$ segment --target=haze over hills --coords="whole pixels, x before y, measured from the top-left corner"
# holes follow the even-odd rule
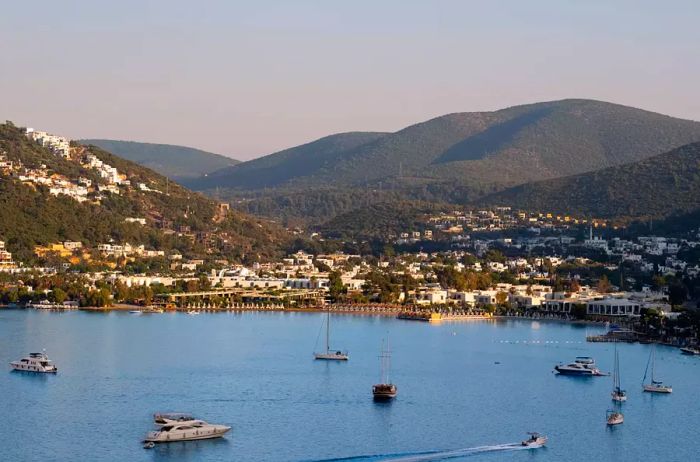
[[[179,252],[188,257],[228,258],[234,260],[265,258],[278,254],[290,237],[283,229],[264,220],[251,217],[241,212],[221,209],[216,201],[167,180],[164,176],[94,146],[86,147],[75,143],[71,145],[70,154],[60,155],[28,138],[22,128],[7,123],[0,125],[0,153],[5,160],[0,171],[0,238],[24,262],[34,258],[34,246],[67,241],[79,241],[93,250],[100,243],[143,245],[152,249]],[[140,224],[132,219],[143,219],[146,224]],[[119,178],[118,184],[106,178]]]
[[[186,178],[195,178],[239,163],[239,161],[222,155],[184,146],[103,139],[86,139],[78,141],[83,144],[97,146],[107,151],[151,169],[176,181],[180,181]]]
[[[638,162],[612,167],[589,173],[525,184],[485,197],[479,202],[492,205],[507,205],[533,211],[549,211],[561,213],[574,213],[604,218],[623,217],[635,218],[660,217],[691,212],[700,208],[700,143],[692,143],[673,150]]]
[[[700,123],[671,117],[634,108],[594,100],[571,99],[512,107],[492,112],[473,112],[449,114],[416,124],[394,133],[342,133],[218,171],[187,183],[197,190],[220,188],[251,191],[269,187],[285,190],[333,185],[337,187],[355,187],[382,182],[405,188],[422,188],[427,184],[468,185],[472,188],[501,188],[533,181],[577,174],[644,159],[694,141],[700,141]]]

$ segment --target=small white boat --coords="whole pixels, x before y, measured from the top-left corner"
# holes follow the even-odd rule
[[[651,365],[651,378],[650,383],[643,383],[643,389],[645,392],[669,394],[673,391],[671,385],[666,385],[661,381],[656,380],[655,373],[655,346],[653,346],[651,350],[650,357],[648,361],[644,376],[643,381],[646,379],[650,363]]]
[[[626,391],[621,388],[620,372],[619,365],[619,355],[617,349],[617,344],[615,344],[614,372],[613,373],[613,389],[611,393],[612,400],[619,403],[625,402],[627,399]]]
[[[226,433],[231,430],[231,426],[210,424],[201,420],[193,420],[164,425],[157,430],[149,432],[145,438],[144,443],[163,443],[183,441],[189,441],[209,439],[222,437]]]
[[[523,440],[521,443],[522,446],[531,447],[535,448],[544,446],[547,441],[547,437],[536,432],[527,432],[531,436],[527,440]]]
[[[141,315],[143,312],[140,310],[130,310],[129,312],[130,314]]]
[[[315,360],[347,361],[349,357],[348,353],[338,350],[333,352],[330,347],[330,310],[328,310],[326,321],[326,325],[325,352],[320,352],[314,353]]]
[[[189,315],[199,315],[200,313],[199,311],[193,310],[188,310],[186,313]]]
[[[606,417],[607,425],[610,426],[618,425],[623,423],[624,421],[624,417],[622,413],[618,411],[614,410],[608,410],[606,413]]]
[[[154,416],[154,421],[157,425],[161,425],[176,424],[182,422],[193,421],[197,419],[191,414],[187,413],[155,413]]]
[[[10,363],[14,370],[38,373],[57,373],[57,368],[43,351],[40,353],[32,353],[27,357],[21,359]]]

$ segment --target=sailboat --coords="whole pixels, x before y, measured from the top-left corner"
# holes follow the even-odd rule
[[[643,380],[643,382],[646,380],[647,374],[649,367],[650,362],[651,364],[651,380],[649,384],[643,383],[643,390],[646,392],[659,393],[672,393],[672,387],[669,385],[664,385],[662,381],[656,380],[655,373],[655,346],[653,346],[651,350],[650,357],[648,361]]]
[[[389,343],[387,338],[386,345],[386,350],[384,347],[384,340],[382,343],[382,349],[379,357],[380,361],[380,367],[381,371],[380,376],[380,383],[373,385],[372,389],[374,400],[379,401],[385,401],[393,399],[397,394],[397,387],[389,381],[390,356]]]
[[[349,358],[348,353],[338,350],[332,351],[330,347],[330,310],[327,311],[326,325],[325,352],[314,353],[315,360],[347,361]]]
[[[626,391],[621,389],[620,375],[619,364],[619,355],[617,349],[617,345],[615,342],[615,353],[614,364],[613,381],[612,400],[616,402],[621,403],[627,400]]]

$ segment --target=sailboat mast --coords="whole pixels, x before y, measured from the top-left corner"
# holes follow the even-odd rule
[[[651,377],[652,385],[655,381],[655,349],[656,347],[655,344],[652,348],[652,354],[651,373]]]
[[[326,339],[326,353],[329,353],[330,349],[329,337],[330,329],[330,309],[328,309],[327,316],[327,320]]]
[[[384,361],[383,374],[383,382],[381,383],[389,383],[389,376],[390,360],[390,356],[389,339],[387,336],[386,345],[386,350],[383,356]]]

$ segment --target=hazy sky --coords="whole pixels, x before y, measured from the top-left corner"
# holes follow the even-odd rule
[[[392,131],[449,112],[491,110],[523,103],[572,97],[602,99],[700,121],[700,2],[696,0],[644,1],[583,0],[443,1],[322,0],[248,1],[47,0],[3,2],[0,6],[0,118],[72,137],[98,137],[190,145],[245,160],[336,132],[356,130]]]

